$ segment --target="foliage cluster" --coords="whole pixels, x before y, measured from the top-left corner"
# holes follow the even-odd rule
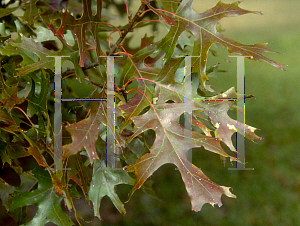
[[[116,191],[116,186],[120,184],[133,185],[129,198],[138,189],[143,189],[155,198],[155,193],[151,186],[153,182],[151,175],[161,166],[168,163],[174,164],[180,172],[194,211],[199,211],[205,203],[222,206],[221,196],[235,197],[227,187],[218,185],[212,181],[198,168],[187,159],[187,152],[192,148],[203,147],[208,151],[218,154],[222,159],[237,160],[223,149],[225,145],[235,154],[236,150],[231,140],[232,135],[236,132],[246,135],[250,140],[260,139],[254,132],[255,128],[238,123],[226,113],[234,107],[233,101],[225,101],[213,102],[204,100],[218,98],[245,98],[236,94],[234,87],[222,93],[213,90],[207,83],[211,74],[218,70],[218,65],[207,67],[207,61],[209,52],[216,56],[216,52],[210,49],[213,44],[223,45],[230,52],[252,57],[253,60],[261,60],[283,70],[282,65],[263,56],[263,52],[272,52],[263,44],[245,45],[237,42],[221,33],[218,23],[222,18],[252,13],[257,13],[240,8],[237,2],[226,4],[220,1],[215,7],[203,13],[198,13],[192,9],[193,0],[154,1],[142,0],[139,8],[133,16],[128,13],[128,5],[132,2],[119,3],[107,0],[62,1],[58,0],[22,0],[18,6],[12,8],[10,2],[1,5],[0,14],[0,62],[1,66],[0,151],[1,160],[0,197],[8,213],[18,225],[44,225],[50,221],[58,225],[69,225],[80,224],[86,220],[77,211],[79,207],[74,204],[74,200],[81,198],[93,207],[95,216],[101,219],[99,211],[101,201],[104,196],[108,196],[120,213],[125,214],[125,208]],[[120,55],[124,57],[115,58],[115,126],[107,120],[105,101],[83,101],[63,102],[62,115],[63,154],[62,159],[64,170],[54,170],[54,75],[55,59],[48,56],[70,56],[62,58],[62,63],[67,67],[62,74],[62,98],[105,98],[107,93],[107,65],[104,56]],[[128,34],[138,32],[140,27],[151,26],[155,27],[157,23],[163,23],[169,32],[160,40],[156,41],[154,36],[142,38],[140,48],[134,49],[127,45],[131,39],[136,42],[134,35],[129,38]],[[113,131],[116,145],[116,157],[119,170],[110,168],[106,163],[106,136],[107,130]],[[177,56],[199,56],[192,59],[193,98],[184,97],[185,78],[184,74],[185,64],[184,57]],[[120,14],[127,13],[128,25],[120,26],[110,23],[114,18],[106,9],[112,4],[117,5]],[[27,205],[36,205],[38,209],[33,218],[28,221],[25,210]],[[183,116],[192,124],[191,136],[186,136],[187,130],[183,125]],[[111,42],[111,35],[116,32],[120,35],[115,44]],[[192,114],[185,113],[185,107],[187,103],[192,107]],[[21,9],[25,12],[21,17],[14,12]],[[75,215],[73,220],[69,215],[73,210]]]

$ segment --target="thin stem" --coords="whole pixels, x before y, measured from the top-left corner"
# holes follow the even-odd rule
[[[126,0],[126,8],[127,16],[129,19],[129,13],[128,4],[128,0]]]
[[[36,131],[37,133],[37,137],[39,132],[38,131],[34,126],[34,125],[30,119],[27,115],[20,107],[14,106],[14,108],[19,109],[25,116],[28,120],[32,126]]]
[[[71,74],[75,74],[75,69],[71,69],[69,70],[68,70],[62,73],[62,78],[64,78],[69,75]],[[95,63],[93,63],[86,66],[81,69],[84,71],[91,68],[98,66],[99,66],[99,63],[97,62]]]
[[[143,21],[139,21],[139,22],[135,24],[133,28],[134,28],[139,24],[145,22],[163,22],[160,20],[141,20]]]
[[[128,33],[132,30],[133,27],[135,22],[139,19],[141,14],[143,13],[145,4],[143,1],[142,3],[137,11],[137,12],[133,18],[133,19],[130,20],[129,23],[126,28],[122,33],[122,34],[117,41],[116,44],[111,47],[108,55],[110,56],[114,54],[119,45],[119,43],[120,45]]]
[[[135,80],[139,80],[137,79],[149,81],[154,83],[169,90],[174,92],[179,95],[181,95],[181,94],[163,85],[159,84],[159,83],[149,79],[143,78],[134,78],[130,80],[124,84],[124,88],[125,87],[131,82]]]

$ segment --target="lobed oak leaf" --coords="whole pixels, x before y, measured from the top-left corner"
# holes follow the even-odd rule
[[[47,132],[46,129],[47,128],[43,115],[47,118],[50,116],[48,116],[47,97],[50,85],[50,78],[49,73],[42,69],[41,72],[41,78],[40,80],[32,78],[32,88],[28,96],[28,104],[27,113],[29,117],[31,117],[35,114],[37,114],[38,119],[39,129],[38,138],[41,138],[45,136]],[[36,86],[40,86],[41,90],[38,96],[35,93],[35,88]]]
[[[98,159],[98,157],[95,144],[98,138],[98,132],[100,128],[101,123],[108,126],[111,131],[114,131],[114,127],[111,122],[107,122],[106,110],[107,106],[106,101],[91,101],[91,107],[89,116],[85,119],[79,122],[71,124],[66,127],[67,131],[71,134],[72,139],[72,143],[63,146],[63,159],[71,155],[73,155],[81,151],[82,147],[87,151],[91,164],[96,159]],[[125,138],[120,135],[118,129],[114,134],[118,145],[122,148],[124,148],[124,140]],[[91,96],[91,98],[103,98],[104,93],[98,93],[96,89]]]
[[[78,152],[83,148],[87,151],[91,164],[98,156],[96,151],[95,142],[97,141],[99,128],[101,121],[104,121],[104,114],[106,111],[104,106],[101,100],[101,103],[93,101],[89,117],[76,123],[71,124],[66,127],[67,131],[71,134],[72,139],[72,143],[63,146],[63,159]]]
[[[125,118],[125,122],[120,128],[121,133],[127,125],[131,124],[131,118],[140,114],[142,110],[146,108],[152,101],[153,92],[152,91],[153,83],[146,83],[147,79],[151,79],[156,75],[154,71],[157,71],[156,68],[147,68],[144,64],[144,60],[156,50],[156,44],[151,44],[142,49],[137,52],[131,57],[128,58],[125,64],[122,68],[122,71],[120,75],[120,80],[124,85],[128,81],[133,78],[139,78],[138,80],[139,90],[143,91],[144,95],[138,92],[127,104],[119,106],[122,111],[126,112]],[[143,78],[147,78],[144,81]],[[147,98],[144,97],[147,96]]]
[[[6,48],[0,50],[3,55],[9,55],[7,56],[16,55],[21,55],[23,59],[22,64],[25,66],[17,68],[18,72],[17,76],[23,76],[31,72],[33,72],[39,69],[49,69],[53,70],[55,63],[55,57],[47,57],[50,56],[56,56],[59,54],[52,50],[48,50],[30,38],[26,38],[24,35],[20,34],[21,36],[21,42],[13,40],[10,40],[9,44],[4,47]]]
[[[35,17],[39,15],[38,9],[36,5],[36,3],[40,0],[22,0],[22,3],[23,7],[25,10],[24,14],[22,18],[25,21],[29,24],[31,25],[32,24]]]
[[[105,161],[100,160],[96,159],[94,163],[93,168],[93,175],[89,192],[89,196],[93,203],[94,207],[94,214],[102,221],[99,211],[101,201],[104,196],[108,196],[111,200],[120,213],[125,214],[126,212],[124,205],[119,198],[115,190],[115,186],[121,184],[127,184],[134,185],[134,179],[132,179],[126,171],[122,170],[111,169],[110,167],[106,167]]]
[[[246,138],[252,141],[255,139],[262,139],[254,133],[256,128],[247,125],[236,121],[228,116],[228,112],[235,101],[212,101],[215,99],[237,99],[237,101],[243,99],[243,96],[236,93],[234,87],[233,87],[223,93],[215,96],[208,99],[208,101],[197,101],[196,105],[200,107],[203,113],[210,118],[211,122],[216,128],[214,132],[216,138],[220,138],[232,151],[236,151],[232,143],[231,138],[236,131],[244,136],[244,130]],[[162,82],[157,83],[155,89],[154,98],[158,98],[158,104],[171,100],[177,103],[181,103],[184,101],[183,86],[180,84],[170,81],[174,80],[170,77],[167,77],[166,82],[160,83]],[[193,117],[192,124],[198,127],[208,136],[210,136],[210,130],[200,121],[197,118]],[[194,112],[195,116],[202,117],[198,112]]]
[[[203,172],[187,160],[186,153],[189,149],[196,147],[201,147],[225,157],[229,157],[231,161],[236,161],[236,158],[230,156],[220,147],[220,139],[203,135],[193,131],[191,137],[184,137],[185,129],[179,123],[179,116],[184,113],[185,103],[175,103],[173,104],[163,104],[153,105],[149,111],[142,115],[133,117],[132,119],[135,125],[132,136],[128,141],[128,143],[139,134],[150,129],[155,131],[156,135],[155,141],[150,149],[150,153],[148,153],[139,158],[135,164],[126,167],[126,171],[136,173],[136,181],[132,190],[131,196],[136,189],[140,188],[147,179],[161,166],[168,163],[171,163],[177,166],[180,172],[188,193],[191,198],[192,206],[192,210],[199,211],[202,205],[206,203],[222,205],[221,200],[221,195],[224,194],[230,197],[235,197],[229,192],[229,188],[220,186],[216,184],[206,177]],[[203,109],[195,104],[195,100],[191,100],[189,104],[191,104],[193,110]]]
[[[86,200],[90,201],[89,200],[88,194],[89,186],[90,179],[88,175],[88,170],[86,166],[84,166],[84,163],[79,153],[76,155],[70,156],[70,158],[68,160],[68,168],[70,168],[71,169],[67,171],[68,178],[72,179],[82,190],[85,196]]]
[[[120,128],[121,133],[125,128],[128,125],[132,123],[132,122],[131,118],[140,114],[141,111],[150,104],[149,101],[151,102],[152,100],[152,95],[153,95],[149,88],[144,81],[138,80],[139,86],[139,90],[143,90],[145,95],[145,96],[142,94],[138,92],[135,95],[129,102],[124,105],[119,106],[121,110],[122,110],[127,113],[126,114],[125,121]],[[147,96],[147,98],[144,97]],[[148,101],[147,99],[148,97]]]
[[[52,222],[58,225],[72,226],[73,224],[70,218],[67,214],[62,211],[61,205],[62,197],[56,194],[54,185],[53,186],[51,177],[49,173],[45,170],[39,168],[35,168],[33,171],[34,176],[38,179],[38,188],[30,192],[24,192],[15,196],[11,205],[8,209],[11,211],[19,207],[30,205],[37,205],[38,209],[33,219],[25,225],[30,225],[34,226],[39,225],[44,225],[48,223],[48,222]]]
[[[11,110],[15,105],[23,103],[25,99],[23,97],[19,98],[17,94],[18,94],[18,88],[15,84],[15,86],[8,86],[4,80],[3,77],[3,76],[0,72],[0,80],[3,91],[1,94],[1,100],[3,107],[7,109],[9,113]]]
[[[227,113],[231,107],[234,103],[234,101],[211,101],[214,99],[226,98],[233,99],[237,98],[237,102],[244,97],[236,94],[234,87],[230,88],[230,89],[223,93],[215,96],[209,101],[201,103],[201,106],[205,106],[205,114],[210,118],[212,123],[216,129],[214,132],[216,138],[220,138],[232,151],[236,152],[236,150],[232,143],[231,138],[234,133],[237,132],[244,136],[252,141],[255,139],[262,139],[254,133],[256,128],[247,125],[239,122],[229,117]]]
[[[86,0],[82,2],[83,10],[81,18],[77,19],[74,18],[69,11],[65,11],[62,15],[62,22],[60,28],[56,32],[55,36],[62,36],[66,30],[71,30],[75,37],[77,42],[80,55],[79,63],[80,67],[84,67],[85,61],[87,58],[92,64],[92,61],[86,45],[86,36],[85,31],[87,30],[91,31],[91,32],[95,41],[97,57],[98,57],[98,62],[103,62],[103,58],[102,60],[99,55],[103,55],[98,39],[98,32],[102,27],[106,31],[112,28],[101,22],[101,7],[102,3],[97,3],[97,11],[94,16],[92,13],[91,1],[86,1]]]
[[[0,194],[0,198],[1,198],[3,204],[5,204],[7,209],[10,205],[13,198],[12,199],[12,194],[14,193],[25,192],[29,191],[35,184],[37,181],[37,180],[31,173],[25,172],[15,172],[19,174],[20,178],[20,186],[17,187],[9,184],[3,180],[4,179],[0,178],[0,189],[1,190]]]
[[[13,134],[18,135],[15,132],[19,131],[19,127],[16,123],[12,116],[5,110],[4,109],[0,109],[0,129]]]
[[[10,14],[19,8],[20,7],[13,7],[11,8],[0,8],[0,18],[10,15]]]
[[[228,4],[219,1],[215,7],[203,13],[197,13],[192,9],[193,0],[183,0],[177,9],[176,14],[179,19],[177,23],[179,27],[171,27],[167,35],[162,39],[158,45],[158,48],[166,52],[165,58],[167,59],[172,56],[179,38],[182,33],[187,30],[191,32],[194,36],[194,46],[192,54],[194,56],[199,56],[199,58],[194,57],[192,61],[193,67],[193,71],[198,73],[201,85],[205,87],[205,81],[207,80],[206,71],[207,56],[210,48],[214,43],[219,43],[226,47],[230,53],[236,53],[247,56],[252,56],[252,60],[262,60],[284,71],[283,65],[272,60],[262,55],[265,52],[275,52],[268,49],[265,43],[262,44],[246,45],[239,43],[228,37],[218,32],[216,27],[218,22],[223,18],[242,15],[252,13],[260,14],[260,12],[244,10],[238,6],[239,2]]]

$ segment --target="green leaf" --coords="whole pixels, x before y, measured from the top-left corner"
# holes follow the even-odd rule
[[[31,90],[32,86],[32,79],[30,77],[24,76],[23,78],[26,84],[25,88],[19,91],[18,93],[18,97],[21,98],[27,98]]]
[[[60,54],[52,50],[49,50],[40,45],[30,38],[26,38],[24,35],[20,34],[21,36],[21,42],[10,40],[9,44],[4,47],[6,48],[0,50],[3,55],[9,55],[7,56],[16,55],[22,55],[23,59],[22,63],[24,66],[20,68],[17,68],[19,72],[16,76],[23,76],[31,72],[33,72],[41,68],[54,70],[55,62],[55,57],[47,57],[50,56],[57,56]]]
[[[206,73],[207,54],[212,44],[219,43],[226,47],[230,53],[238,53],[247,56],[252,56],[252,60],[262,60],[280,69],[284,70],[281,64],[269,59],[261,54],[265,52],[274,52],[267,48],[265,43],[262,44],[246,45],[239,43],[230,38],[219,33],[216,28],[217,24],[222,18],[243,15],[249,13],[253,13],[260,14],[260,12],[250,11],[242,9],[238,7],[239,2],[228,4],[219,1],[215,7],[203,13],[197,13],[192,8],[193,0],[183,0],[179,6],[176,13],[178,20],[178,27],[171,27],[168,33],[161,41],[158,45],[158,48],[166,52],[165,59],[170,58],[173,54],[179,38],[185,30],[189,30],[194,36],[194,47],[191,55],[195,56],[199,56],[199,58],[194,57],[192,61],[193,67],[193,72],[197,72],[200,80],[201,85],[205,87],[205,81],[208,80]]]
[[[15,187],[11,185],[10,185],[7,183],[1,178],[0,179],[0,197],[3,203],[4,204],[6,205],[9,198],[10,198],[10,194],[11,194],[15,191]]]
[[[0,18],[4,17],[9,15],[13,12],[18,8],[20,7],[14,7],[12,8],[0,8]]]
[[[13,196],[17,193],[27,192],[34,186],[37,181],[37,179],[31,174],[26,172],[22,172],[21,174],[20,172],[20,177],[21,183],[19,187],[16,187],[7,183],[1,178],[0,179],[0,197],[2,200],[3,204],[5,204],[7,208],[11,205],[12,201],[12,196]]]
[[[111,169],[110,167],[106,167],[105,161],[101,161],[96,159],[93,166],[93,176],[89,192],[89,196],[94,206],[94,213],[100,220],[101,218],[99,211],[101,201],[104,196],[108,196],[111,200],[120,213],[124,215],[126,211],[123,204],[119,198],[115,190],[115,186],[121,184],[127,184],[134,185],[134,180],[129,176],[127,172],[123,170]]]
[[[43,115],[48,118],[47,100],[47,96],[50,84],[49,73],[42,69],[41,77],[40,82],[37,78],[33,79],[32,83],[32,87],[31,91],[28,96],[28,104],[27,113],[29,117],[31,117],[35,114],[37,113],[39,126],[39,132],[38,137],[40,138],[45,136],[46,134],[46,126],[47,128],[44,118],[43,120]],[[41,90],[38,96],[36,96],[35,91],[35,87],[37,84],[40,86]]]
[[[2,103],[5,108],[10,112],[13,107],[17,104],[21,104],[26,99],[22,98],[19,98],[17,94],[18,92],[18,88],[16,85],[10,86],[8,86],[5,82],[3,78],[3,76],[0,72],[0,77],[3,90],[1,94],[2,99]]]
[[[23,4],[24,9],[25,7],[25,12],[22,18],[25,21],[30,25],[32,24],[35,17],[39,15],[38,8],[36,7],[36,3],[40,0],[22,0]]]
[[[68,160],[68,168],[70,168],[71,169],[67,171],[68,177],[69,178],[75,182],[82,190],[87,200],[89,201],[88,192],[89,187],[90,179],[88,175],[88,169],[85,165],[84,167],[83,161],[80,155],[78,154],[76,155],[70,156]]]
[[[3,109],[0,109],[0,129],[10,133],[12,133],[16,135],[15,131],[19,131],[19,127],[18,126],[14,120],[11,116],[12,115],[9,115],[7,111]]]
[[[12,77],[16,75],[16,65],[14,61],[13,63],[9,64],[11,63],[4,64],[3,67],[10,78],[11,77]]]
[[[33,171],[34,175],[38,180],[38,188],[30,192],[25,192],[18,195],[13,198],[13,201],[9,209],[11,211],[17,208],[29,205],[34,205],[38,206],[37,212],[32,220],[25,225],[30,225],[34,226],[39,225],[44,225],[49,222],[54,223],[58,225],[72,226],[73,224],[69,216],[61,210],[61,205],[62,197],[56,194],[49,172],[36,167]]]
[[[51,40],[56,41],[60,40],[55,36],[54,35],[52,31],[42,26],[37,26],[36,30],[33,32],[35,32],[37,37],[34,39],[36,43],[37,42],[42,42]]]
[[[11,159],[14,159],[24,157],[29,155],[30,154],[26,152],[24,147],[18,144],[13,143],[15,142],[10,142],[8,133],[1,133],[0,138],[0,156],[4,165],[5,161],[6,162],[11,165],[12,165]]]
[[[161,1],[156,1],[156,3],[158,6],[158,7],[170,12],[176,12],[177,9],[181,1],[182,0],[174,0],[170,1],[166,0],[165,1],[163,0]]]

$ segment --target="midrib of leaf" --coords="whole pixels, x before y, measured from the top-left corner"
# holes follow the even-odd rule
[[[89,139],[91,139],[90,134],[90,130],[91,132],[93,125],[94,127],[94,124],[97,119],[98,114],[100,114],[100,105],[102,104],[99,104],[99,108],[98,106],[97,111],[92,121],[92,122],[89,127],[88,130],[78,129],[77,127],[77,131],[78,130],[86,131],[85,135],[77,146],[80,146],[80,144],[84,143],[84,140],[88,139],[85,137],[89,136]],[[86,120],[88,120],[87,118]]]
[[[51,199],[51,195],[53,191],[53,186],[52,188],[47,190],[47,191],[50,190],[51,190],[49,197],[46,202],[44,206],[44,210],[43,208],[42,213],[40,216],[41,216],[39,220],[40,223],[43,219],[43,215],[45,214],[49,200]],[[53,207],[53,202],[52,205]]]
[[[34,65],[30,65],[20,68],[17,69],[22,72],[20,73],[19,73],[14,77],[21,76],[28,74],[30,72],[37,70],[41,68],[43,68],[44,65],[48,65],[49,63],[53,63],[53,66],[55,61],[56,60],[50,60],[47,62],[42,63],[42,61],[39,61],[33,64]],[[44,67],[47,68],[49,67]]]
[[[228,6],[228,7],[224,9],[220,12],[201,18],[194,20],[190,20],[175,14],[173,15],[184,21],[186,21],[199,28],[200,35],[199,38],[203,39],[201,33],[202,29],[206,32],[211,36],[212,43],[218,42],[225,46],[225,47],[229,49],[234,48],[238,49],[248,55],[252,55],[254,59],[261,59],[274,66],[280,69],[284,70],[284,68],[279,64],[271,60],[264,56],[259,52],[274,52],[262,47],[257,46],[243,45],[244,44],[236,45],[229,42],[221,37],[228,38],[217,32],[216,34],[215,34],[207,29],[195,23],[194,21],[199,21],[219,16],[220,15],[225,14],[221,19],[216,18],[217,22],[218,21],[227,16],[227,14],[233,12],[235,16],[239,16],[239,9],[227,10],[233,3]],[[184,10],[191,9],[191,14],[198,16],[201,15],[193,10],[191,5],[187,5],[188,1],[186,1],[182,7],[177,13],[178,14]],[[178,30],[180,26],[176,28],[175,36],[171,37],[172,41],[172,46],[175,40],[176,42],[178,38]],[[202,54],[200,54],[200,69],[202,66],[203,63],[205,69],[206,62],[202,60]],[[206,75],[201,75],[202,79],[201,80],[201,84],[207,79]],[[166,52],[166,56],[170,57],[170,50],[172,53],[173,47]],[[260,13],[255,11],[248,11],[241,14],[252,13]],[[203,46],[201,42],[201,47],[200,51],[203,51]],[[252,49],[257,49],[258,53],[251,50]],[[207,50],[210,48],[211,44],[207,46]],[[230,38],[228,39],[238,43]],[[180,25],[180,20],[177,24]],[[174,27],[170,28],[174,30]],[[192,33],[196,33],[193,30]]]
[[[34,196],[32,196],[29,198],[16,203],[15,201],[14,204],[14,205],[19,206],[19,205],[22,206],[26,205],[27,201],[34,200],[33,204],[34,203],[36,203],[38,198],[42,196],[42,197],[46,197],[46,194],[45,196],[41,194],[44,194],[48,192],[53,189],[53,188],[54,187],[50,188],[41,192],[39,190],[35,190],[32,192],[36,192],[34,191],[38,192],[38,194]]]
[[[158,121],[159,121],[161,127],[162,127],[164,134],[164,135],[161,146],[162,148],[166,139],[167,139],[173,150],[171,152],[170,150],[170,155],[173,151],[175,152],[178,159],[183,166],[190,172],[185,166],[184,161],[183,163],[182,159],[176,150],[175,146],[173,144],[172,140],[169,136],[167,132],[168,131],[171,133],[184,138],[184,135],[179,134],[165,128],[161,120],[156,111],[155,107],[151,104],[150,104],[153,109]],[[163,149],[159,149],[159,150],[155,156],[152,156],[144,160],[145,161],[154,158],[154,159],[158,157],[162,150]],[[218,149],[220,150],[220,153],[218,153],[214,151],[212,151],[213,149],[212,147],[211,151],[217,153],[217,154],[221,154],[223,151],[222,149]],[[152,120],[152,118],[149,119],[149,120],[144,123],[145,124],[140,127],[142,127]],[[214,147],[214,146],[209,144],[209,143],[201,141],[201,142],[207,144],[205,145],[210,146]],[[147,169],[148,169],[154,164],[153,160],[152,162]],[[198,139],[191,137],[192,140],[198,141]],[[211,138],[207,137],[206,139],[214,139],[216,138]],[[145,170],[145,172],[143,175],[148,172]],[[165,111],[164,109],[160,111]],[[141,178],[139,181],[143,178],[141,176]],[[177,108],[182,108],[180,107],[179,107]],[[168,143],[167,144],[168,146]]]
[[[64,222],[62,218],[61,219],[58,213],[54,207],[55,207],[54,202],[53,204],[53,199],[51,199],[51,203],[52,205],[51,206],[53,210],[53,211],[56,215],[56,216],[60,221],[62,226],[64,223]],[[54,192],[54,190],[53,188],[50,194],[50,198],[51,197],[53,192]]]
[[[109,185],[109,181],[106,176],[104,172],[106,171],[102,170],[102,174],[105,180],[106,185],[106,189],[108,190],[110,195],[109,196],[110,199],[113,198],[112,202],[115,203],[119,202],[118,201],[115,197],[119,197],[117,196],[115,196],[114,192],[115,194],[114,188],[111,186],[108,186]],[[120,212],[124,211],[117,205],[115,205],[116,209],[117,207],[119,211]],[[113,191],[112,192],[111,188],[112,187]]]

